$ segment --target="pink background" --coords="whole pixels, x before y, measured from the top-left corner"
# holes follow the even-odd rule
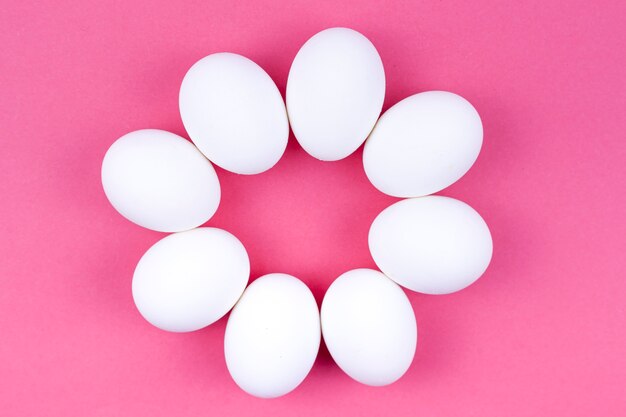
[[[626,416],[625,149],[625,3],[621,1],[491,1],[381,2],[289,1],[260,5],[255,2],[105,1],[87,5],[82,1],[3,1],[0,16],[1,153],[0,204],[0,416],[195,416],[378,415],[453,416]],[[468,98],[482,115],[485,131],[484,150],[467,176],[440,194],[461,198],[477,209],[490,224],[495,242],[494,258],[485,276],[467,290],[444,297],[410,293],[420,333],[415,362],[398,384],[374,389],[352,381],[335,366],[324,346],[309,377],[294,393],[277,400],[258,400],[240,391],[229,377],[223,358],[224,321],[192,334],[167,334],[148,325],[134,308],[130,288],[133,269],[143,252],[164,235],[139,228],[119,216],[104,198],[99,179],[100,162],[108,146],[120,135],[139,128],[162,128],[184,135],[177,105],[178,86],[191,63],[212,52],[229,51],[245,54],[267,70],[283,93],[291,60],[306,39],[321,29],[340,25],[355,28],[373,40],[383,58],[388,82],[385,108],[413,93],[433,89],[451,90]],[[395,199],[380,194],[365,180],[360,151],[339,163],[321,163],[306,155],[292,138],[285,156],[272,171],[248,178],[218,170],[224,198],[216,216],[207,224],[227,229],[242,239],[252,259],[252,279],[269,272],[293,273],[309,284],[320,302],[326,287],[338,274],[355,267],[374,267],[365,241],[372,218]]]

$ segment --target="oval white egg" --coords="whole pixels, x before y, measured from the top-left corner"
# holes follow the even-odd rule
[[[429,294],[446,294],[460,290],[470,285],[482,275],[488,266],[491,259],[493,247],[491,235],[487,225],[480,215],[467,204],[455,199],[441,196],[428,196],[399,201],[382,211],[376,218],[370,228],[368,241],[372,257],[382,272],[402,286],[414,291]]]
[[[221,229],[204,227],[169,235],[157,242],[143,255],[135,270],[132,283],[132,292],[135,304],[143,317],[153,325],[164,330],[175,332],[187,332],[197,330],[209,325],[221,318],[232,308],[243,292],[249,279],[250,265],[247,253],[243,245],[235,236]]]
[[[207,158],[217,165],[229,171],[240,174],[257,174],[267,170],[276,164],[283,154],[287,144],[289,128],[284,102],[278,88],[266,72],[254,62],[240,55],[229,53],[218,53],[207,56],[195,63],[186,74],[182,83],[179,96],[180,113],[185,127],[191,139]]]
[[[296,388],[304,379],[311,369],[318,353],[321,338],[319,312],[315,299],[306,285],[294,277],[284,274],[269,274],[257,279],[248,287],[230,315],[226,328],[224,345],[227,367],[236,384],[249,394],[264,398],[272,398],[284,395]]]
[[[133,131],[121,137],[111,145],[104,158],[101,170],[101,179],[106,196],[115,209],[127,219],[146,228],[163,232],[175,232],[191,229],[202,224],[212,217],[218,207],[220,199],[220,185],[213,166],[190,142],[181,137],[166,131],[151,129]]]
[[[450,185],[462,177],[470,168],[476,160],[482,145],[483,133],[481,120],[476,110],[467,100],[455,94],[442,91],[431,91],[410,96],[393,106],[382,115],[365,144],[363,155],[364,168],[368,178],[377,189],[389,195],[399,197],[416,197],[435,193]]]
[[[357,269],[345,273],[336,279],[328,289],[324,297],[321,309],[321,318],[323,337],[330,353],[337,365],[348,375],[357,381],[372,386],[380,386],[389,384],[399,379],[408,369],[414,357],[417,340],[417,325],[412,307],[406,295],[401,288],[379,271],[368,269]]]
[[[345,28],[331,28],[318,33],[308,40],[297,53],[289,73],[286,92],[287,109],[291,126],[297,140],[307,153],[318,159],[326,161],[335,161],[346,157],[354,152],[365,140],[374,126],[382,108],[385,92],[385,76],[382,61],[374,45],[364,36],[358,32]]]

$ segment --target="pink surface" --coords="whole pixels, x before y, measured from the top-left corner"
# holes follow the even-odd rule
[[[3,2],[0,17],[0,106],[2,141],[0,192],[0,415],[5,416],[287,416],[404,415],[427,416],[626,416],[625,204],[626,122],[624,1],[554,1],[508,2],[479,0],[435,2],[286,2],[259,5],[255,2],[82,2]],[[283,93],[291,60],[305,40],[319,30],[340,24],[362,31],[377,46],[385,65],[388,83],[385,108],[410,94],[431,89],[446,89],[467,97],[481,113],[486,131],[483,150],[471,172],[441,194],[460,198],[475,207],[491,225],[495,246],[493,262],[484,277],[467,290],[448,296],[409,295],[418,320],[419,338],[415,361],[403,379],[387,388],[369,388],[352,381],[335,366],[324,347],[309,377],[295,392],[279,400],[258,400],[240,391],[228,376],[223,357],[224,320],[193,334],[169,334],[148,326],[133,306],[130,287],[135,264],[146,249],[164,235],[129,224],[107,202],[100,186],[100,162],[108,146],[120,135],[139,128],[161,128],[184,134],[177,107],[178,88],[185,72],[197,59],[216,51],[242,52],[266,69]],[[272,271],[292,273],[310,284],[319,302],[330,281],[349,268],[374,267],[365,243],[369,224],[380,210],[396,200],[378,193],[365,179],[360,151],[339,163],[321,163],[306,155],[292,138],[284,159],[271,172],[247,178],[219,171],[224,200],[210,224],[236,233],[250,251],[253,278]]]

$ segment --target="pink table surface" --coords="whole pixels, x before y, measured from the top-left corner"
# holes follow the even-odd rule
[[[625,210],[626,162],[625,3],[621,1],[493,1],[379,2],[291,1],[268,3],[233,1],[162,2],[144,1],[3,1],[0,15],[1,154],[0,201],[0,416],[344,416],[349,415],[482,416],[626,416],[626,229]],[[360,385],[339,371],[324,346],[310,375],[296,391],[278,400],[258,400],[240,391],[228,375],[223,356],[224,320],[192,334],[168,334],[149,326],[134,308],[130,289],[133,270],[143,252],[164,235],[137,227],[117,214],[104,197],[99,176],[101,160],[109,145],[120,135],[139,128],[161,128],[185,135],[177,108],[178,88],[188,66],[209,53],[228,50],[246,55],[268,70],[283,94],[290,64],[302,43],[319,30],[338,25],[356,28],[371,39],[383,57],[387,78],[386,108],[412,93],[433,89],[451,90],[468,98],[482,115],[485,133],[484,148],[470,173],[440,194],[461,198],[477,209],[491,226],[495,247],[493,262],[484,277],[467,290],[443,297],[408,293],[418,319],[419,339],[414,363],[400,382],[380,389]],[[367,232],[372,219],[395,199],[380,194],[365,180],[360,151],[340,162],[321,163],[306,155],[292,137],[285,156],[273,170],[249,178],[217,170],[224,189],[221,207],[207,225],[228,229],[240,238],[251,255],[253,279],[268,272],[289,272],[309,284],[319,302],[332,279],[350,268],[375,266],[367,250]]]

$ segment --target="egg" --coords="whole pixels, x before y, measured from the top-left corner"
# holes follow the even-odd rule
[[[434,193],[447,187],[462,177],[470,168],[476,160],[482,145],[483,131],[481,120],[476,110],[467,100],[455,94],[443,91],[430,91],[410,96],[393,106],[383,114],[367,140],[363,151],[363,162],[366,175],[374,186],[382,192],[395,197],[417,197]]]
[[[264,398],[272,398],[284,395],[296,388],[304,379],[311,369],[318,352],[321,338],[319,312],[315,299],[306,285],[295,277],[284,274],[274,273],[258,278],[248,287],[230,315],[225,332],[224,348],[227,367],[232,377],[238,386],[251,395]]]
[[[135,270],[132,282],[132,295],[137,308],[143,317],[154,326],[167,331],[178,332],[187,332],[200,329],[213,323],[222,317],[232,308],[243,292],[249,278],[250,266],[248,255],[243,245],[235,236],[221,229],[203,227],[188,231],[172,234],[160,240],[149,249],[140,260]]]
[[[163,232],[174,232],[187,230],[201,225],[213,216],[219,204],[221,194],[219,181],[212,165],[190,142],[179,136],[163,130],[147,129],[128,133],[114,142],[105,154],[101,170],[101,179],[106,196],[115,209],[123,216],[135,223],[146,228]]]
[[[240,174],[256,174],[266,171],[276,164],[283,154],[288,140],[289,128],[284,102],[278,88],[266,72],[254,62],[240,55],[229,53],[216,53],[199,60],[189,69],[184,78],[179,92],[179,106],[183,123],[191,139],[205,156],[215,164],[229,171]]]
[[[340,160],[351,154],[364,142],[380,115],[385,93],[385,76],[382,61],[374,45],[364,36],[358,32],[345,28],[331,28],[318,33],[308,40],[298,52],[293,62],[289,73],[286,92],[287,109],[291,126],[297,140],[307,153],[318,159],[326,161]]]
[[[367,385],[376,386],[388,385],[399,379],[408,370],[415,354],[417,339],[417,325],[412,307],[406,295],[400,287],[380,272],[369,269],[356,269],[347,272],[336,279],[327,290],[322,303],[321,318],[323,338],[332,357],[339,367],[348,375],[357,381]]]
[[[491,260],[493,248],[492,239],[488,226],[479,214],[467,204],[455,199],[441,196],[428,196],[399,201],[382,211],[376,218],[370,228],[368,240],[371,254],[376,264],[384,274],[402,286],[414,291],[429,294],[447,294],[463,289],[478,279],[485,271]]]

